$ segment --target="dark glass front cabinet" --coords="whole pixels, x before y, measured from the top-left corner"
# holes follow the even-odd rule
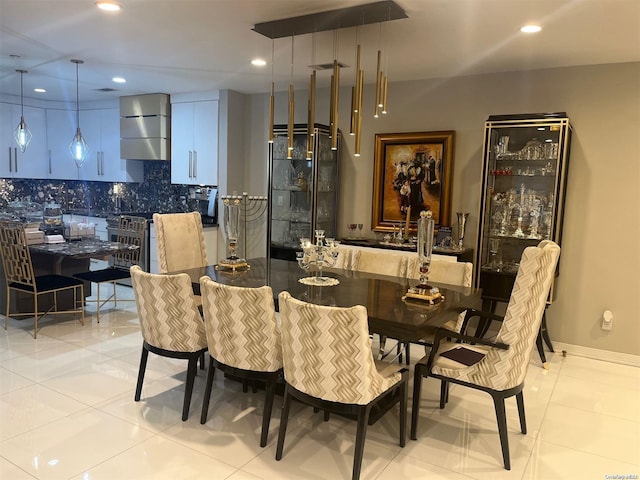
[[[337,232],[338,166],[339,150],[331,150],[331,140],[329,127],[316,123],[313,133],[311,155],[307,150],[307,124],[295,125],[294,132],[293,151],[288,159],[288,134],[286,125],[275,125],[274,130],[274,140],[270,147],[270,168],[269,253],[274,258],[296,261],[295,252],[299,250],[300,238],[305,237],[314,241],[314,230],[321,229],[325,231],[325,237],[335,237]]]
[[[555,114],[492,116],[485,122],[483,152],[483,181],[480,205],[478,244],[476,262],[477,270],[476,285],[481,288],[484,300],[505,302],[509,300],[523,250],[545,239],[561,244],[563,214],[566,192],[568,164],[572,129],[566,113]],[[553,302],[554,292],[553,287],[548,302]]]

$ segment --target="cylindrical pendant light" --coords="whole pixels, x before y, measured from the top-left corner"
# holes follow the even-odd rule
[[[334,59],[333,66],[333,99],[332,106],[333,116],[332,114],[333,119],[331,135],[331,150],[337,150],[338,146],[338,121],[339,115],[338,111],[339,101],[339,83],[340,67],[337,59]]]
[[[81,168],[89,152],[89,147],[81,133],[79,118],[79,95],[78,91],[79,87],[78,71],[79,65],[85,63],[81,60],[74,59],[69,60],[76,65],[76,111],[77,129],[75,134],[73,137],[69,146],[69,150],[78,168]]]
[[[272,38],[271,66],[271,87],[270,94],[269,117],[269,123],[268,142],[273,144],[274,138],[274,107],[275,103],[274,70],[274,41]]]
[[[294,140],[294,92],[293,77],[294,55],[294,37],[292,34],[291,53],[291,72],[289,89],[288,108],[288,138],[287,159],[292,159],[293,156]]]
[[[308,123],[307,130],[308,128],[307,141],[307,160],[311,160],[313,153],[315,125],[315,113],[316,91],[316,70],[314,69],[311,74],[310,78],[308,112]]]
[[[375,100],[374,119],[379,117],[379,107],[381,100],[381,86],[382,82],[381,59],[381,54],[382,54],[381,50],[378,50],[377,55],[376,83],[375,94]]]
[[[29,72],[26,70],[19,69],[15,71],[20,73],[20,83],[21,111],[21,117],[19,123],[14,132],[14,136],[17,143],[20,149],[24,154],[32,138],[32,134],[28,128],[24,116],[23,84],[23,74]]]

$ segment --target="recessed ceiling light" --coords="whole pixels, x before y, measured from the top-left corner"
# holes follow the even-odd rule
[[[121,84],[126,83],[126,79],[125,78],[116,76],[117,77],[113,77],[112,80],[115,83],[119,83]]]
[[[96,1],[96,6],[101,9],[107,11],[118,11],[122,9],[122,5],[116,2],[112,1],[98,1],[97,3]]]
[[[521,32],[526,33],[536,33],[540,32],[543,28],[539,25],[533,24],[529,24],[522,26],[520,29]]]
[[[264,59],[258,58],[251,60],[251,64],[255,66],[261,66],[259,67],[266,66],[266,62]]]
[[[42,88],[34,88],[34,92],[39,93],[46,93],[46,89]]]

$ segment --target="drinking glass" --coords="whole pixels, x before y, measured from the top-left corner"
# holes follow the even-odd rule
[[[355,229],[357,228],[357,224],[353,224],[351,223],[347,225],[348,228],[351,233],[349,234],[349,238],[353,238],[354,236]]]
[[[363,224],[361,223],[356,225],[358,226],[357,227],[359,231],[358,237],[361,238],[362,238],[362,234]]]

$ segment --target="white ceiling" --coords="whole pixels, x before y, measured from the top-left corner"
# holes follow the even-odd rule
[[[123,10],[115,14],[98,10],[92,0],[0,0],[0,93],[20,95],[19,67],[30,71],[24,75],[24,96],[56,101],[75,100],[75,66],[68,60],[81,58],[79,95],[81,101],[109,99],[123,95],[154,92],[175,93],[231,89],[246,93],[267,92],[271,82],[271,66],[256,68],[249,63],[252,58],[261,56],[270,62],[273,46],[276,90],[287,90],[291,70],[291,38],[272,40],[250,30],[257,23],[368,3],[362,0],[122,0]],[[410,18],[358,28],[366,83],[374,83],[376,50],[382,45],[390,81],[419,79],[579,65],[640,61],[640,0],[395,0]],[[297,88],[306,88],[313,58],[312,35],[302,35],[294,38],[294,82]],[[338,59],[350,67],[354,65],[356,29],[338,30]],[[333,61],[334,32],[315,33],[315,64]],[[523,35],[518,28],[526,22],[538,22],[544,27],[540,34]],[[341,83],[347,85],[353,83],[353,69],[342,70]],[[115,74],[127,78],[126,85],[116,85],[110,81]],[[329,74],[320,72],[319,85],[328,85]],[[33,87],[47,88],[46,94],[33,94]],[[105,87],[118,89],[108,93],[97,90]]]

